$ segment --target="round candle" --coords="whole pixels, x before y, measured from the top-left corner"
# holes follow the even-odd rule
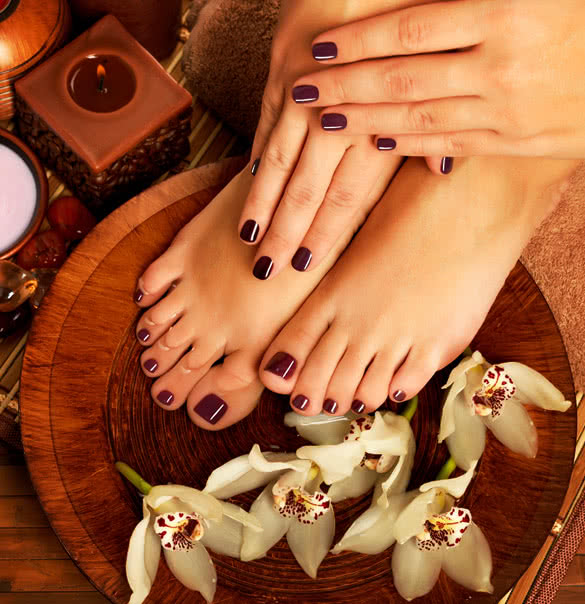
[[[12,2],[12,0],[0,0],[0,13],[1,13],[7,9]]]
[[[92,55],[85,58],[73,67],[68,77],[68,86],[71,97],[80,106],[92,112],[106,113],[115,111],[127,105],[132,99],[136,90],[136,80],[132,69],[121,59],[114,55]]]

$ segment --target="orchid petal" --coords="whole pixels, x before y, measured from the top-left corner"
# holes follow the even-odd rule
[[[258,498],[254,502],[251,507],[250,511],[261,523],[264,530],[260,533],[244,526],[243,533],[243,542],[241,552],[241,560],[248,561],[263,557],[285,534],[290,524],[290,519],[283,517],[279,512],[274,509],[274,501],[272,491],[274,483],[270,483],[265,488]]]
[[[370,430],[364,430],[361,434],[359,439],[365,449],[365,452],[372,454],[383,454],[399,456],[407,452],[409,435],[411,431],[409,423],[407,419],[391,412],[384,413],[376,412],[374,421]]]
[[[348,477],[352,474],[354,468],[358,466],[363,458],[364,454],[364,447],[360,441],[355,440],[353,441],[346,441],[336,445],[308,446],[301,447],[297,451],[297,455],[300,459],[312,461],[319,466],[324,480],[327,484],[332,484]]]
[[[477,366],[487,366],[487,361],[479,351],[474,351],[471,356],[464,357],[458,364],[457,366],[452,369],[446,383],[442,388],[445,389],[451,386],[471,369]]]
[[[400,513],[396,519],[394,526],[394,535],[398,543],[404,543],[413,537],[421,533],[426,521],[431,515],[442,512],[445,506],[445,494],[439,489],[433,489],[416,495]]]
[[[323,413],[315,416],[302,416],[294,412],[290,412],[285,415],[284,420],[285,425],[295,428],[298,434],[310,442],[315,445],[330,445],[337,444],[343,441],[344,437],[348,430],[351,420],[344,416],[330,416]]]
[[[403,493],[408,486],[410,479],[416,451],[416,442],[409,422],[407,421],[408,434],[407,449],[406,453],[400,457],[393,469],[381,483],[381,494],[374,500],[383,507],[388,507],[388,496],[398,493]]]
[[[426,492],[435,489],[442,489],[456,498],[462,497],[471,481],[474,475],[474,472],[477,465],[477,460],[472,460],[468,470],[463,474],[455,478],[451,478],[433,481],[424,484],[418,489],[422,492]]]
[[[354,469],[352,474],[348,477],[332,484],[327,494],[333,503],[339,502],[349,498],[359,497],[372,489],[379,475],[375,471],[358,466]]]
[[[536,429],[528,413],[522,404],[510,398],[503,406],[499,416],[495,419],[490,416],[481,418],[497,439],[509,449],[526,457],[533,458],[536,456],[538,449],[538,437]]]
[[[294,470],[298,472],[303,472],[308,473],[312,465],[304,460],[299,460],[294,457],[290,460],[286,461],[271,460],[270,455],[266,455],[261,451],[259,446],[255,444],[249,454],[249,462],[252,468],[263,473],[283,472],[287,470]]]
[[[490,547],[485,535],[473,521],[457,547],[445,548],[442,568],[455,582],[473,591],[493,593],[493,587],[490,580],[492,569],[492,560]]]
[[[468,470],[474,460],[479,460],[485,450],[486,434],[486,428],[484,423],[479,416],[471,414],[468,406],[462,398],[458,397],[454,404],[454,410],[455,428],[454,432],[447,437],[446,443],[450,453],[458,467],[464,470]]]
[[[195,542],[192,548],[186,551],[175,551],[165,548],[164,553],[166,562],[173,575],[187,588],[200,593],[207,602],[212,602],[215,594],[217,583],[216,571],[212,561],[204,545],[200,542]]]
[[[313,524],[305,524],[292,519],[287,532],[287,540],[290,548],[297,561],[306,574],[315,579],[320,565],[330,548],[334,537],[335,529],[335,518],[332,507],[329,511],[320,517]]]
[[[504,370],[510,376],[516,387],[516,393],[514,398],[525,404],[532,404],[547,410],[552,410],[564,412],[568,410],[572,403],[564,399],[564,395],[547,379],[543,375],[531,368],[523,364],[516,362],[508,362],[499,364]]]
[[[169,498],[175,498],[186,504],[196,513],[208,520],[219,521],[222,516],[222,510],[220,502],[212,496],[199,490],[180,485],[159,485],[153,487],[149,493],[145,498],[146,502],[151,508],[155,510],[161,505],[169,502]]]
[[[432,551],[423,551],[417,547],[415,539],[409,539],[403,544],[396,544],[392,556],[392,570],[394,584],[399,594],[408,601],[427,594],[431,591],[439,576],[443,557],[443,547]]]
[[[220,501],[224,516],[222,519],[222,523],[227,517],[255,531],[262,531],[262,527],[260,521],[252,514],[247,512],[240,507],[231,503]]]
[[[221,522],[207,522],[201,542],[205,547],[210,549],[216,553],[229,556],[235,558],[239,558],[243,540],[243,525],[229,517],[224,516]]]

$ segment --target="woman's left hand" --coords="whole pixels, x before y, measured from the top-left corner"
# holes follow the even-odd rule
[[[541,156],[585,159],[585,1],[577,0],[455,0],[428,4],[386,13],[324,32],[314,40],[313,55],[318,60],[334,64],[331,68],[299,78],[294,86],[316,86],[319,99],[312,104],[326,107],[321,114],[322,127],[327,130],[376,135],[379,149],[395,151],[401,155],[441,156],[490,155]]]

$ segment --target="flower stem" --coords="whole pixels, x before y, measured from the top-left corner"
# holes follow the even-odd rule
[[[418,395],[415,395],[406,405],[402,411],[401,415],[403,416],[410,422],[415,413],[417,409],[418,403]]]
[[[453,458],[451,456],[445,463],[442,467],[437,475],[436,480],[441,480],[449,478],[456,468],[456,464]]]
[[[115,466],[118,472],[123,476],[131,483],[142,493],[146,496],[152,488],[152,486],[148,483],[135,471],[131,467],[126,464],[122,462],[116,462]]]

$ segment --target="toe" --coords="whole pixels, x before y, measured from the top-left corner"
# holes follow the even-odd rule
[[[167,296],[152,308],[145,312],[138,322],[136,329],[136,336],[139,342],[146,346],[151,346],[158,341],[160,337],[166,335],[184,310],[184,299],[180,291],[175,290]]]
[[[390,398],[396,402],[403,402],[412,398],[422,389],[440,367],[435,352],[423,346],[413,347],[405,360],[397,370],[390,382],[388,391]]]

